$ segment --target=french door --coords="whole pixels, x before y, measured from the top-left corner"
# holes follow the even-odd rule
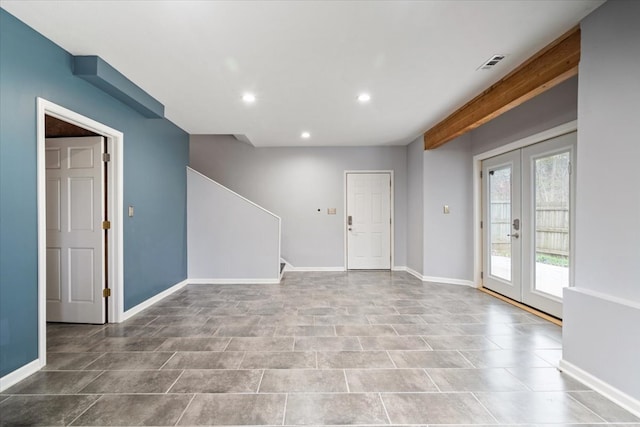
[[[482,161],[483,213],[483,286],[511,298],[562,319],[562,289],[572,284],[572,249],[574,218],[576,132],[574,132]]]

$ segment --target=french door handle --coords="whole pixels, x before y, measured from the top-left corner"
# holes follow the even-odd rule
[[[519,238],[519,233],[515,232],[517,233],[509,234],[506,235],[509,237]]]

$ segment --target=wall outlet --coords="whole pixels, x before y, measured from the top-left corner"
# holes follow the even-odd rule
[[[337,212],[336,208],[328,208],[327,210],[327,214],[330,215],[336,215],[336,210]]]

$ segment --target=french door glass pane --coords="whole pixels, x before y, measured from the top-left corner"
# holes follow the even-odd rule
[[[509,235],[511,231],[511,203],[512,171],[511,167],[505,167],[489,171],[490,214],[491,248],[491,253],[490,274],[508,281],[512,281],[512,252],[511,239]]]
[[[535,178],[535,227],[536,237],[535,260],[535,274],[534,289],[561,298],[563,288],[569,286],[570,214],[570,152],[565,152],[536,159],[534,168]]]

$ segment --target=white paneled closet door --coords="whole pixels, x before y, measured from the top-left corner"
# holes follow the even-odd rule
[[[46,140],[46,172],[47,278],[47,321],[77,323],[105,323],[105,305],[102,293],[104,286],[104,234],[102,223],[104,207],[103,168],[103,137],[83,137],[79,138],[51,138]]]

